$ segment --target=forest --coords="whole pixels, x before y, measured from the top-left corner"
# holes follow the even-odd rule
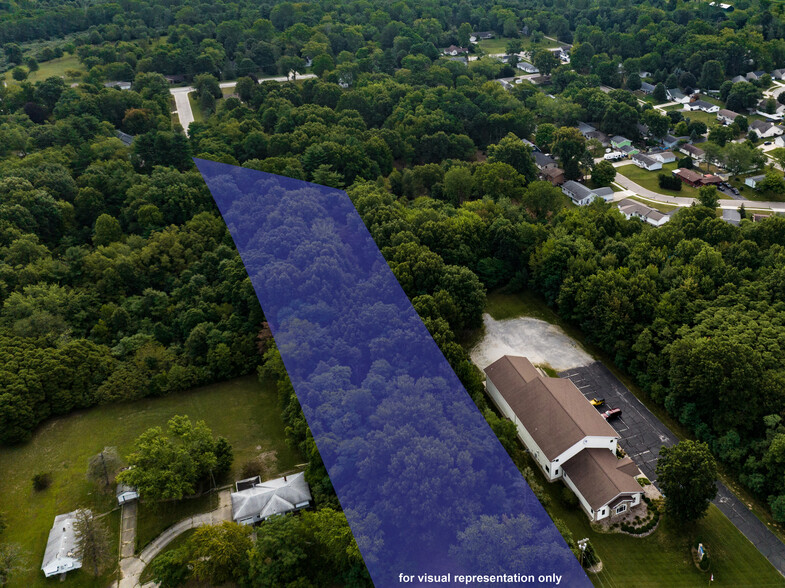
[[[339,507],[279,357],[260,340],[265,317],[224,223],[191,157],[214,160],[346,189],[394,273],[462,382],[506,444],[511,432],[488,410],[479,373],[458,341],[480,325],[486,292],[533,290],[632,377],[643,390],[702,441],[740,482],[785,522],[785,218],[775,217],[731,227],[703,205],[682,210],[666,225],[655,230],[602,203],[579,209],[537,175],[525,138],[559,156],[569,176],[580,177],[591,172],[590,146],[573,127],[580,119],[601,121],[604,132],[636,136],[639,121],[665,133],[683,121],[654,114],[627,90],[641,69],[666,87],[716,86],[745,106],[759,99],[758,85],[723,81],[746,70],[785,67],[785,14],[780,3],[739,0],[731,13],[701,2],[666,1],[404,2],[223,3],[134,1],[84,3],[0,1],[0,43],[7,82],[0,91],[0,443],[23,444],[45,419],[91,406],[171,393],[260,370],[277,378],[290,440],[304,449],[317,503]],[[573,45],[571,65],[554,65],[548,90],[524,82],[507,91],[495,79],[515,74],[512,66],[487,58],[465,63],[444,58],[440,49],[454,43],[466,46],[471,31],[484,30],[515,38],[525,26],[525,42],[543,46],[545,36]],[[184,75],[207,119],[191,124],[188,135],[173,121],[167,75]],[[71,54],[82,64],[74,85],[57,76],[34,82],[25,79],[43,63]],[[308,67],[318,78],[281,83],[263,78]],[[218,81],[236,79],[234,94],[224,97]],[[106,81],[132,81],[130,91],[106,87]],[[117,130],[134,136],[130,147],[117,137]]]

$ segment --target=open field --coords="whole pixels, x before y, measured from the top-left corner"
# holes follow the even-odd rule
[[[67,78],[65,74],[66,70],[71,70],[86,71],[83,66],[79,61],[76,55],[67,55],[50,61],[39,63],[39,70],[29,73],[27,80],[33,83],[44,80],[50,77],[63,77],[66,82],[78,81],[78,78]],[[10,72],[6,77],[7,83],[14,84],[19,83],[12,78]]]
[[[286,445],[274,384],[260,384],[254,375],[170,396],[95,408],[48,421],[36,433],[31,441],[18,447],[0,449],[0,507],[8,516],[9,527],[4,534],[4,540],[20,544],[27,553],[29,571],[16,578],[9,586],[54,586],[57,580],[47,581],[39,569],[53,517],[85,505],[102,514],[115,508],[114,494],[102,494],[84,477],[88,459],[106,446],[117,446],[122,456],[129,452],[136,437],[149,427],[164,426],[173,415],[186,414],[193,420],[205,420],[215,435],[225,436],[233,446],[235,460],[231,480],[237,475],[246,461],[260,454],[270,455],[271,473],[289,470],[302,461],[302,457]],[[209,496],[175,505],[171,504],[156,508],[141,503],[139,509],[139,532],[149,539],[196,508],[211,508]],[[108,580],[92,581],[83,571],[68,575],[64,586],[107,586]],[[32,489],[31,478],[39,472],[51,472],[53,483],[48,490],[36,493]],[[119,509],[107,517],[113,529],[114,545],[118,542]]]
[[[550,515],[566,521],[575,539],[588,537],[605,563],[604,571],[592,578],[596,586],[699,586],[708,584],[708,577],[696,569],[690,559],[689,547],[697,536],[706,545],[712,558],[711,572],[715,575],[714,585],[735,586],[784,586],[785,580],[758,551],[713,504],[706,518],[687,530],[680,530],[664,519],[656,533],[643,539],[617,534],[603,534],[593,531],[585,514],[577,508],[566,506],[561,497],[562,484],[549,484],[541,477],[541,484],[551,498]],[[604,354],[593,346],[585,342],[579,329],[565,322],[535,294],[529,291],[514,294],[490,293],[487,298],[486,311],[498,321],[519,317],[531,317],[546,321],[558,326],[593,356],[604,363],[679,439],[688,438],[687,432],[658,405],[654,404],[626,375],[618,371]],[[735,490],[741,498],[772,531],[782,537],[780,526],[771,524],[771,517],[731,480],[721,475],[724,482]]]
[[[698,190],[683,183],[680,191],[671,190],[660,188],[658,181],[658,176],[660,173],[669,174],[678,167],[677,162],[664,164],[661,170],[652,171],[648,171],[637,166],[631,163],[617,168],[617,172],[643,187],[658,193],[673,196],[680,196],[697,198],[698,194]]]
[[[486,54],[491,54],[506,53],[506,47],[511,38],[497,37],[491,39],[479,41],[477,44]],[[523,50],[528,51],[547,48],[560,47],[559,43],[546,38],[537,44],[532,44],[530,37],[520,37]]]

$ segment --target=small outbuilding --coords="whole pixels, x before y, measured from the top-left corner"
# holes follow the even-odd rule
[[[52,529],[50,531],[41,568],[46,577],[64,574],[82,567],[81,557],[77,554],[77,542],[74,527],[78,510],[68,513],[59,515],[55,517]]]

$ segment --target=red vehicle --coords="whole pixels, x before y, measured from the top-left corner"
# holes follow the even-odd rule
[[[602,413],[602,415],[606,420],[609,420],[620,417],[623,411],[619,408],[614,408]]]

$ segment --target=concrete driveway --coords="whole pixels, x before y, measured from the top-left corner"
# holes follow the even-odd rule
[[[622,408],[622,418],[610,421],[621,437],[619,444],[636,463],[649,480],[656,484],[655,470],[660,447],[674,445],[679,439],[599,361],[588,365],[563,371],[559,375],[572,381],[587,398],[600,397],[605,399],[608,408]],[[718,494],[713,502],[773,565],[781,574],[785,575],[785,546],[724,483],[717,482]]]

